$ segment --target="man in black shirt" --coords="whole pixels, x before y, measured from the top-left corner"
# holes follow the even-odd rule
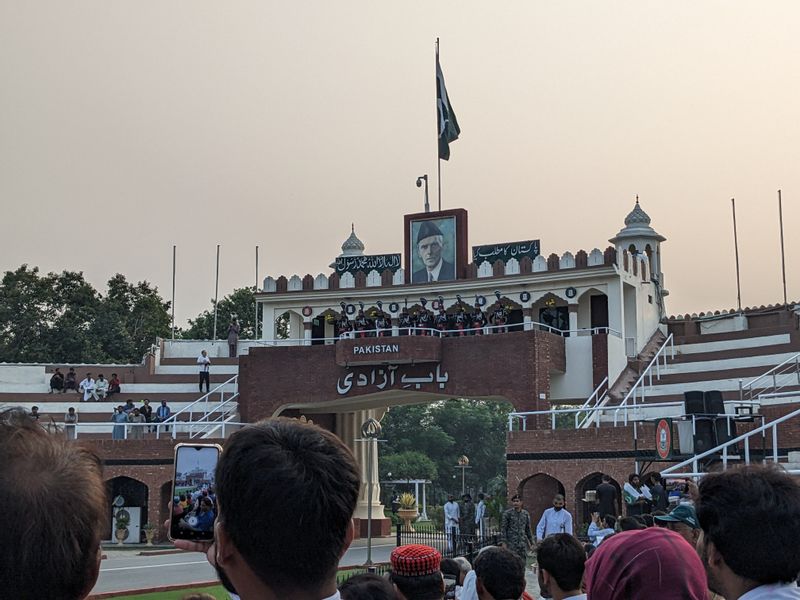
[[[617,489],[610,483],[611,479],[609,475],[603,474],[601,483],[597,486],[596,493],[598,504],[597,511],[602,518],[606,515],[618,516],[618,510]]]

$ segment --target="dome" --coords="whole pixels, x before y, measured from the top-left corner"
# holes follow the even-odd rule
[[[625,226],[615,237],[609,240],[612,244],[618,244],[622,241],[634,239],[647,239],[661,242],[666,240],[666,238],[657,233],[650,225],[651,221],[650,217],[641,207],[637,195],[635,206],[624,220]]]
[[[341,247],[344,256],[362,255],[365,248],[364,245],[354,232],[354,225],[351,225],[351,234],[344,242]]]

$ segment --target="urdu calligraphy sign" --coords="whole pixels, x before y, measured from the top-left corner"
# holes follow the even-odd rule
[[[365,393],[373,393],[389,389],[395,389],[398,385],[402,389],[411,389],[420,390],[424,384],[437,384],[438,390],[444,390],[450,374],[441,370],[439,365],[425,373],[418,374],[419,368],[408,367],[407,369],[402,369],[397,365],[388,365],[368,370],[350,371],[345,375],[337,380],[336,388],[338,395],[343,396],[349,394],[352,390],[361,388]]]
[[[529,241],[511,242],[496,244],[477,246],[472,246],[472,262],[478,264],[487,260],[492,264],[499,260],[506,262],[512,258],[519,260],[526,256],[530,257],[533,261],[540,253],[540,240],[527,240]]]
[[[394,253],[394,254],[351,256],[336,257],[335,265],[336,273],[340,275],[344,273],[354,273],[361,271],[368,273],[373,270],[380,272],[387,270],[387,269],[394,273],[401,267],[401,253]]]

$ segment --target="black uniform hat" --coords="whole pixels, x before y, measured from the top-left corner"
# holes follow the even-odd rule
[[[429,237],[437,235],[443,235],[442,232],[433,220],[427,220],[423,221],[418,231],[416,242],[418,244],[423,240]]]

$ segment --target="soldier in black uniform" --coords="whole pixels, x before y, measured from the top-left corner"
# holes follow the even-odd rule
[[[508,311],[499,299],[492,314],[493,325],[497,326],[497,329],[493,329],[495,333],[503,333],[507,332],[507,327],[505,327],[508,317]]]
[[[483,329],[486,325],[486,317],[476,299],[475,307],[470,317],[470,328],[473,330],[471,335],[483,335]]]
[[[367,337],[367,331],[371,328],[368,320],[364,313],[363,308],[359,309],[359,310],[355,320],[355,329],[358,333],[358,337],[362,338]]]
[[[409,313],[407,307],[404,307],[399,317],[399,333],[401,336],[406,335],[412,335],[411,329],[414,325],[412,317]]]
[[[465,330],[468,325],[468,318],[466,314],[465,310],[463,306],[459,306],[459,309],[455,316],[455,329],[459,331],[458,336],[465,336],[466,334]]]
[[[426,309],[426,301],[421,298],[422,307],[419,312],[416,319],[418,329],[417,334],[425,336],[431,335],[431,329],[433,325],[433,320],[431,312]]]
[[[339,338],[349,337],[349,333],[353,330],[352,324],[349,319],[344,308],[341,312],[339,317],[336,322],[336,336]]]
[[[439,312],[436,316],[434,320],[434,324],[436,328],[440,333],[440,337],[443,337],[447,334],[445,333],[449,328],[449,319],[443,306],[440,302],[439,308]]]
[[[379,311],[375,321],[375,326],[377,330],[377,334],[379,337],[390,336],[391,334],[391,320],[382,309],[382,305],[380,302],[378,303]]]

